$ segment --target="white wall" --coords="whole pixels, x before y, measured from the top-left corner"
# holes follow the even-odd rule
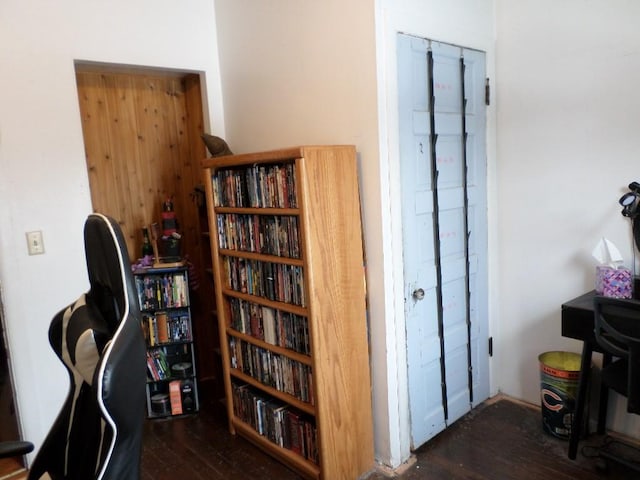
[[[409,457],[409,441],[402,294],[402,263],[398,223],[392,221],[399,217],[398,190],[397,153],[389,151],[389,136],[395,135],[393,106],[386,104],[395,101],[395,80],[386,77],[395,59],[394,33],[389,29],[397,29],[488,51],[493,63],[493,19],[492,0],[474,1],[381,1],[367,0],[349,1],[273,0],[266,2],[243,0],[216,0],[227,140],[235,153],[309,143],[354,143],[359,153],[363,215],[367,261],[367,280],[372,361],[375,450],[378,461],[396,467]],[[382,42],[377,51],[375,42]]]
[[[560,337],[560,304],[594,287],[594,262],[590,257],[592,248],[603,235],[619,246],[629,266],[632,254],[629,222],[621,216],[618,200],[630,182],[639,178],[640,137],[637,131],[640,106],[640,30],[636,27],[640,13],[640,3],[630,0],[591,1],[577,0],[533,0],[519,1],[497,0],[497,54],[498,156],[499,238],[499,315],[501,338],[497,346],[496,379],[499,388],[507,394],[539,404],[539,379],[537,355],[545,351],[557,349],[580,352],[581,343]],[[640,422],[620,419],[615,429],[637,433]]]
[[[40,442],[65,395],[64,372],[47,344],[46,334],[51,316],[87,288],[81,234],[84,218],[91,210],[72,60],[77,59],[206,71],[210,129],[227,138],[236,153],[306,143],[355,143],[359,152],[367,260],[373,373],[376,453],[381,462],[395,467],[408,456],[408,436],[399,225],[397,154],[394,148],[395,30],[487,51],[488,75],[493,78],[493,105],[489,110],[490,322],[496,353],[493,363],[492,388],[537,404],[539,396],[538,353],[553,349],[579,350],[580,344],[560,337],[560,303],[593,287],[593,265],[588,255],[602,234],[617,242],[626,258],[632,256],[628,222],[620,216],[617,198],[636,174],[633,168],[640,146],[636,128],[639,32],[634,26],[640,7],[634,0],[585,1],[507,0],[329,0],[322,2],[307,0],[216,0],[223,88],[227,116],[223,128],[213,6],[210,0],[191,0],[188,9],[167,0],[58,1],[2,0],[0,10],[0,276],[9,343],[25,437]],[[24,232],[43,230],[46,255],[28,257]],[[635,425],[616,411],[617,424]]]
[[[360,156],[369,295],[376,452],[378,460],[394,467],[407,458],[409,447],[404,331],[397,139],[395,64],[395,33],[399,31],[485,51],[494,101],[488,111],[490,330],[495,342],[491,392],[500,391],[535,404],[539,404],[538,354],[551,349],[579,350],[580,344],[560,336],[560,303],[593,287],[593,266],[588,255],[600,235],[610,236],[630,255],[628,223],[619,215],[616,200],[634,174],[629,167],[638,145],[633,134],[633,88],[639,72],[632,69],[638,37],[632,27],[637,8],[630,2],[556,2],[458,1],[378,0],[374,4],[376,52],[371,53],[370,1],[348,2],[272,1],[265,5],[247,1],[217,0],[226,124],[231,148],[241,151],[280,147],[286,144],[336,142],[356,143]]]
[[[378,107],[376,84],[374,0],[349,1],[277,0],[258,2],[247,0],[216,0],[223,93],[225,100],[225,124],[231,149],[235,152],[256,151],[293,145],[312,144],[354,144],[358,150],[366,250],[369,317],[372,338],[375,432],[376,442],[383,445],[376,450],[388,450],[389,432],[388,421],[397,422],[397,406],[387,404],[387,376],[395,377],[398,373],[387,370],[387,362],[395,363],[392,349],[387,356],[386,344],[394,344],[394,335],[387,336],[385,319],[389,314],[389,294],[392,289],[392,279],[384,275],[386,225],[382,216],[388,217],[388,207],[381,203],[381,174],[378,149]]]
[[[74,72],[74,59],[205,72],[206,78],[208,121],[216,132],[223,134],[214,9],[211,0],[191,0],[188,7],[169,0],[117,0],[88,2],[69,0],[46,2],[34,0],[3,0],[0,4],[0,196],[0,280],[13,375],[24,437],[39,444],[48,430],[67,391],[68,383],[65,371],[49,346],[47,335],[49,323],[54,314],[88,288],[82,236],[83,224],[91,206]],[[24,232],[42,229],[46,254],[28,257]]]

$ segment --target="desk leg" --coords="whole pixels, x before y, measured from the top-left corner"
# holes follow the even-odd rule
[[[589,382],[592,357],[592,348],[589,342],[583,342],[583,348],[581,360],[581,367],[576,401],[575,406],[575,412],[573,416],[573,421],[571,429],[569,444],[568,456],[571,460],[576,458],[579,439],[581,434],[580,429],[583,423],[584,410]]]
[[[597,433],[601,435],[605,433],[606,429],[606,419],[608,403],[608,389],[601,380],[600,385],[599,401],[598,414]],[[603,369],[611,362],[612,358],[611,354],[603,353]]]

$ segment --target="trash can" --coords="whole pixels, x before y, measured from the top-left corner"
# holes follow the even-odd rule
[[[569,439],[571,432],[580,372],[581,357],[578,353],[556,351],[539,354],[539,359],[541,379],[541,397],[542,425],[545,432],[562,439]]]

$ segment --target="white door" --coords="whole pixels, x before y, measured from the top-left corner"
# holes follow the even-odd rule
[[[398,38],[399,134],[402,193],[405,306],[412,448],[418,447],[489,396],[486,270],[486,176],[484,87],[485,86],[484,53],[400,34]]]

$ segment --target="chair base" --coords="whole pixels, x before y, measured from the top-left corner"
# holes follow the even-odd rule
[[[640,472],[640,447],[629,444],[606,436],[603,443],[598,449],[598,456],[606,461],[609,461],[617,463],[637,472]],[[606,469],[606,462],[603,468]]]

